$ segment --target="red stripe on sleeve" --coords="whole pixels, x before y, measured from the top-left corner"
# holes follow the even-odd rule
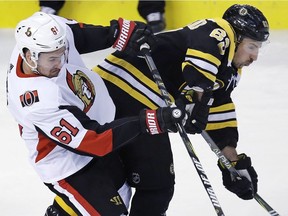
[[[113,150],[113,136],[112,129],[111,129],[99,134],[98,134],[94,131],[88,130],[85,136],[78,147],[75,149],[82,151],[93,154],[99,156],[103,156],[109,153]]]
[[[37,156],[35,160],[36,163],[42,159],[52,151],[56,146],[56,144],[52,141],[43,135],[44,134],[39,133],[38,135],[39,141],[36,148],[38,152]]]
[[[60,187],[61,187],[68,191],[68,193],[72,194],[77,201],[81,204],[90,215],[96,216],[100,216],[99,212],[89,204],[87,200],[74,188],[67,182],[64,180],[62,180],[58,182]]]

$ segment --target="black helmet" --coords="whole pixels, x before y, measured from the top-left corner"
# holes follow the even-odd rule
[[[252,39],[258,41],[265,41],[268,39],[269,35],[269,25],[267,20],[261,11],[254,7],[249,5],[243,5],[235,4],[228,8],[225,12],[222,18],[229,22],[235,31],[239,40],[242,36],[251,38]]]

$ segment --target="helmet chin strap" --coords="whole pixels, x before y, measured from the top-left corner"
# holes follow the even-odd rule
[[[33,62],[35,66],[32,66],[31,63],[30,65],[26,59],[26,58],[22,53],[21,56],[24,61],[28,66],[31,70],[32,72],[38,75],[40,75],[40,73],[37,69],[37,62],[35,58],[31,57],[31,59]]]

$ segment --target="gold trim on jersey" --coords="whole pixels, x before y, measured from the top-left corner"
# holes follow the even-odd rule
[[[224,122],[214,123],[207,123],[206,129],[204,129],[208,131],[210,130],[214,130],[221,129],[229,127],[237,127],[237,121],[235,120],[231,121]]]
[[[208,61],[207,60],[212,63],[218,67],[220,66],[221,62],[218,58],[209,53],[207,53],[197,50],[188,48],[186,55],[198,57],[197,58],[201,57],[204,61]]]
[[[57,196],[56,195],[55,200],[58,204],[65,212],[71,216],[77,216],[77,215],[72,208],[67,205],[61,197]]]
[[[222,106],[212,107],[210,108],[209,113],[214,113],[228,111],[232,111],[232,110],[234,111],[235,110],[235,106],[234,103],[227,103],[229,104],[220,105]]]
[[[160,106],[165,106],[165,102],[162,99],[161,93],[157,85],[154,81],[150,79],[138,69],[134,66],[128,62],[123,59],[117,57],[113,55],[109,55],[106,59],[106,64],[113,64],[114,67],[123,70],[140,84],[140,86],[133,85],[130,81],[125,79],[125,77],[120,74],[115,73],[109,69],[105,68],[104,64],[99,66],[104,66],[104,70],[96,66],[92,70],[96,72],[104,79],[115,84],[124,91],[140,102],[146,106],[151,109],[155,109]],[[151,94],[160,99],[161,99],[161,103],[157,102],[152,99]],[[147,94],[147,92],[143,92],[138,88],[141,86],[152,93]],[[170,99],[174,102],[174,98],[169,94]],[[122,79],[118,78],[121,77]]]
[[[147,96],[138,91],[136,91],[129,85],[122,80],[115,76],[103,70],[98,67],[94,67],[92,70],[100,75],[101,77],[102,78],[116,85],[128,94],[142,103],[146,106],[152,109],[156,109],[157,107]]]
[[[208,79],[212,81],[214,83],[216,79],[216,76],[215,75],[208,72],[200,69],[201,68],[196,67],[195,65],[190,62],[186,62],[188,61],[182,63],[182,70],[188,65],[193,67],[194,68],[200,73]]]
[[[131,64],[123,59],[121,59],[113,55],[109,55],[106,59],[114,64],[115,64],[122,67],[123,68],[125,68],[127,73],[131,74],[136,77],[143,83],[145,83],[145,85],[149,86],[150,89],[159,95],[161,95],[160,91],[158,87],[155,82],[151,80],[147,77],[140,71],[135,67]]]
[[[225,119],[215,122],[208,122],[206,128],[206,130],[213,130],[222,129],[228,127],[237,127],[237,120],[233,119],[229,120],[230,119]],[[210,114],[216,115],[218,114],[220,115],[225,112],[228,114],[230,113],[231,114],[235,113],[235,107],[234,103],[230,103],[215,107],[211,107],[209,113]],[[235,117],[236,119],[236,116]]]

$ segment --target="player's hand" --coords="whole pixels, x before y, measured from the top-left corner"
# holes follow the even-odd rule
[[[188,91],[184,89],[180,96],[176,101],[176,105],[179,107],[185,107],[185,109],[189,116],[184,127],[187,133],[193,134],[197,133],[201,133],[206,127],[208,120],[209,111],[211,106],[213,102],[212,93],[211,91],[207,92],[198,92],[194,90],[190,89]]]
[[[177,132],[177,129],[175,124],[178,123],[182,124],[182,121],[185,117],[185,112],[176,107],[161,107],[156,110],[152,110],[146,109],[141,110],[139,115],[140,119],[140,124],[142,133],[157,134],[167,132]]]
[[[141,54],[140,51],[140,46],[146,43],[150,46],[150,50],[151,48],[152,50],[156,43],[156,39],[152,31],[150,26],[142,22],[136,21],[136,22],[119,18],[118,21],[114,20],[113,19],[110,23],[110,35],[112,35],[114,43],[112,47],[120,51],[124,51],[130,55],[134,55]]]
[[[241,154],[239,155],[238,156],[239,160],[234,162],[232,162],[232,164],[238,171],[241,177],[241,180],[236,179],[235,177],[230,174],[230,173],[221,162],[222,161],[218,160],[218,166],[222,172],[222,176],[223,184],[226,188],[227,189],[233,193],[234,193],[240,198],[246,200],[253,199],[254,196],[257,192],[258,175],[257,174],[251,163],[251,158],[249,157],[245,154]]]

